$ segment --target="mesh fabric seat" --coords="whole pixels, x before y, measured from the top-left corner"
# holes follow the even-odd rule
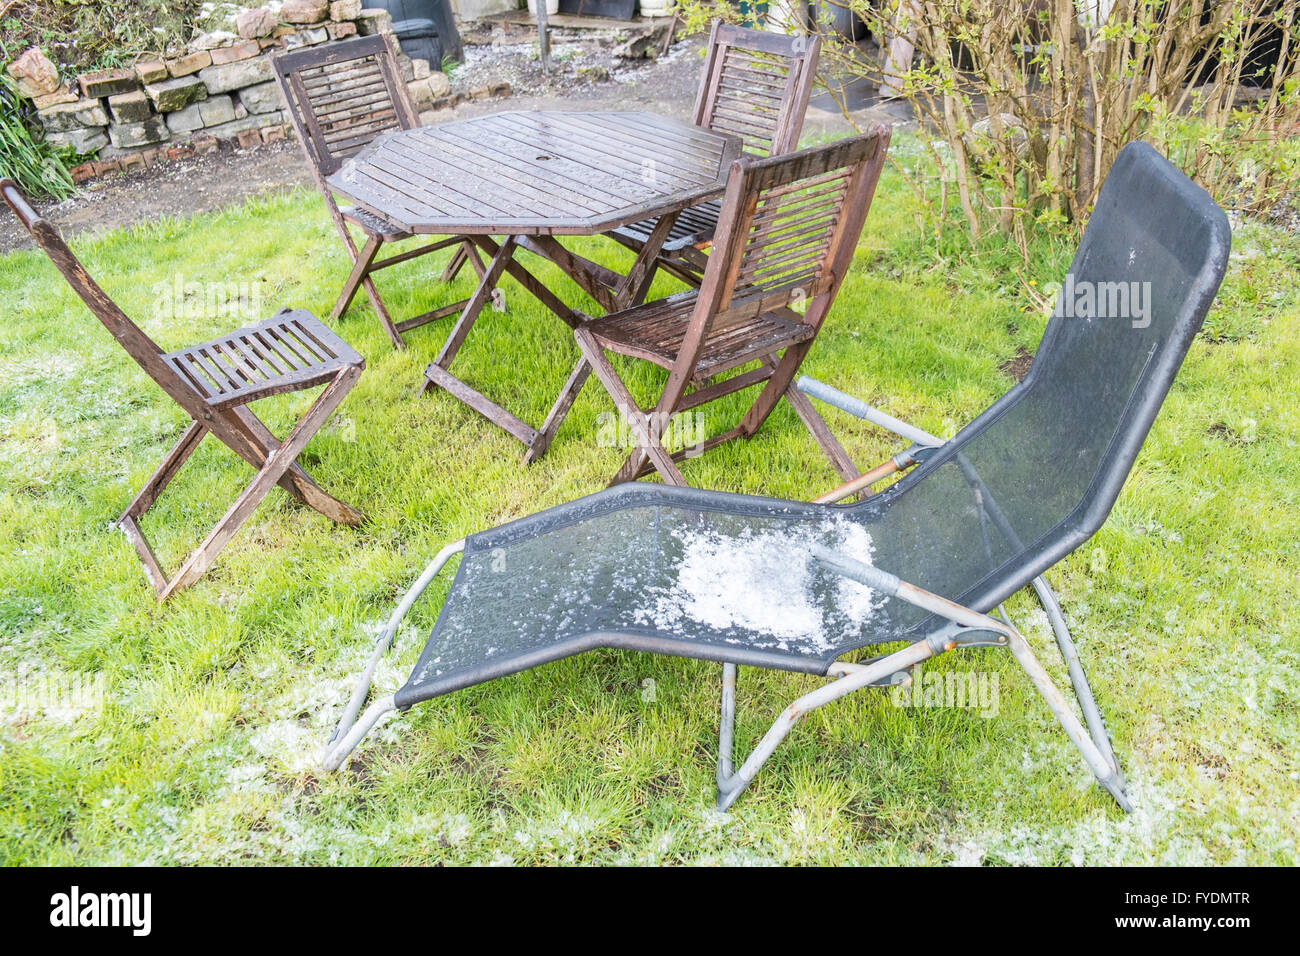
[[[821,505],[663,486],[620,486],[469,537],[445,606],[412,675],[387,705],[403,709],[431,697],[602,645],[840,677],[829,696],[797,709],[798,713],[957,646],[980,642],[1009,646],[1105,786],[1125,804],[1119,769],[1093,728],[1092,741],[1017,631],[985,614],[1083,543],[1102,525],[1214,296],[1226,266],[1231,235],[1224,215],[1205,194],[1147,145],[1128,146],[1115,162],[1073,263],[1066,290],[1097,289],[1117,306],[1127,288],[1126,308],[1061,302],[1026,378],[948,442],[910,452],[920,465],[888,489],[853,505]],[[858,670],[838,659],[867,645],[902,641],[912,646]],[[723,775],[720,763],[720,802],[729,803],[758,768]],[[724,700],[724,752],[730,735]]]

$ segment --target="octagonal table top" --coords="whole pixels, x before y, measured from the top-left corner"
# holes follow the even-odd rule
[[[382,135],[350,158],[327,181],[331,187],[407,232],[449,235],[579,235],[594,234],[685,208],[722,194],[731,162],[740,155],[740,139],[646,111],[507,111]]]

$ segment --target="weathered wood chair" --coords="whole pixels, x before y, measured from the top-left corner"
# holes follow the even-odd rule
[[[818,63],[821,37],[791,37],[714,21],[692,120],[699,126],[741,137],[746,154],[769,157],[791,152],[797,148]],[[707,256],[703,250],[714,237],[722,200],[714,200],[683,211],[672,226],[655,265],[696,287],[701,283]],[[607,235],[638,253],[654,231],[658,220],[645,220],[613,231]]]
[[[7,204],[79,296],[136,363],[191,417],[191,424],[117,521],[135,548],[160,601],[197,580],[274,485],[278,484],[298,500],[337,522],[356,526],[364,516],[320,489],[295,460],[361,375],[365,360],[309,312],[283,309],[271,319],[187,348],[165,353],[100,289],[49,222],[36,214],[13,180],[2,179],[0,189]],[[138,524],[204,437],[209,432],[256,469],[257,475],[170,579],[166,576]],[[247,406],[265,397],[308,389],[322,384],[326,387],[281,443]]]
[[[442,275],[443,281],[451,281],[467,261],[482,275],[482,266],[475,249],[461,237],[448,237],[378,259],[380,248],[413,236],[360,207],[339,207],[324,178],[338,171],[344,160],[387,131],[419,127],[419,118],[411,102],[389,36],[380,34],[323,46],[282,53],[272,58],[274,73],[289,116],[330,214],[354,265],[329,316],[331,323],[346,311],[360,287],[364,290],[396,349],[406,346],[401,334],[437,319],[460,313],[467,300],[458,301],[401,321],[393,320],[371,277],[376,271],[453,246],[459,246]],[[348,224],[360,227],[367,238],[359,251]]]
[[[858,473],[810,403],[791,384],[830,308],[849,267],[886,155],[891,132],[883,124],[864,135],[783,156],[738,159],[731,168],[713,254],[709,257],[701,288],[607,315],[578,326],[574,334],[583,355],[524,460],[543,454],[591,370],[614,399],[636,445],[611,483],[632,480],[654,468],[672,484],[686,484],[674,461],[738,437],[754,435],[784,395],[842,474]],[[671,455],[662,442],[673,416],[758,384],[764,386],[738,426]],[[669,371],[663,392],[651,409],[640,408],[606,353],[648,361]]]

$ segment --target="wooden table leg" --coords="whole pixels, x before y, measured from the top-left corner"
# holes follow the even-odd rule
[[[614,312],[642,303],[656,272],[656,261],[678,217],[678,213],[671,213],[660,217],[650,235],[642,246],[633,265],[625,276],[565,248],[554,236],[520,236],[517,240],[522,247],[553,262],[607,312]]]
[[[517,259],[511,258],[506,265],[506,272],[563,321],[571,327],[575,328],[588,318],[583,313],[568,306],[520,263]],[[499,247],[491,238],[483,236],[473,236],[472,241],[490,257],[495,255]],[[525,241],[525,237],[515,237],[516,242],[524,248],[529,248]]]
[[[513,255],[515,244],[514,237],[508,237],[497,250],[477,288],[467,303],[434,363],[446,371],[459,350],[482,309],[488,301],[497,282]],[[426,378],[426,390],[432,382]]]
[[[656,261],[678,217],[678,213],[670,213],[659,218],[654,228],[639,252],[632,267],[614,289],[615,310],[620,310],[643,303],[656,272]]]
[[[488,236],[469,236],[473,245],[491,259],[437,358],[427,367],[422,391],[440,387],[530,447],[524,461],[528,462],[543,454],[556,428],[588,374],[589,367],[580,362],[540,432],[448,371],[455,357],[503,274],[508,274],[572,328],[577,328],[589,317],[571,308],[513,257],[516,248],[524,248],[553,262],[610,312],[642,302],[655,273],[655,261],[677,217],[675,213],[661,217],[626,277],[565,249],[553,236],[508,236],[499,245]]]
[[[617,307],[613,290],[622,279],[617,273],[569,250],[552,236],[529,236],[520,238],[520,244],[529,251],[549,260],[555,264],[606,311],[615,311]]]
[[[426,369],[422,391],[426,392],[432,388],[441,388],[530,448],[537,444],[540,432],[521,419],[451,373],[449,367],[503,274],[510,274],[532,294],[568,324],[576,327],[585,317],[568,307],[536,278],[513,258],[518,244],[517,237],[507,237],[498,245],[491,237],[473,236],[470,241],[491,258],[478,286],[466,305],[438,356]]]

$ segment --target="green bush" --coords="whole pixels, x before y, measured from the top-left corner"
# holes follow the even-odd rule
[[[75,188],[60,151],[34,132],[26,114],[31,105],[20,94],[14,81],[6,74],[0,73],[0,177],[14,178],[23,190],[33,195],[51,196],[57,199],[67,198]]]
[[[0,61],[13,59],[29,46],[38,45],[62,68],[77,71],[128,64],[142,53],[163,53],[170,46],[182,45],[188,41],[201,13],[200,0],[133,0],[129,4],[116,0],[19,0],[15,5],[0,2],[4,13],[0,20]]]
[[[843,105],[843,79],[868,76],[884,91],[907,99],[924,129],[933,132],[928,181],[915,183],[932,202],[935,219],[963,219],[973,241],[988,233],[1013,237],[1027,251],[1027,233],[1037,228],[1082,228],[1114,158],[1133,139],[1149,140],[1222,203],[1246,214],[1262,215],[1295,201],[1300,175],[1300,0],[1120,0],[1106,4],[1064,1],[1008,3],[1004,0],[824,0],[818,20],[809,20],[802,4],[769,7],[766,23],[792,33],[819,31],[824,39],[818,74]],[[709,0],[679,0],[686,27],[702,27],[712,16],[743,17],[741,9]],[[870,29],[878,48],[846,42],[827,22],[834,14],[857,15]]]

